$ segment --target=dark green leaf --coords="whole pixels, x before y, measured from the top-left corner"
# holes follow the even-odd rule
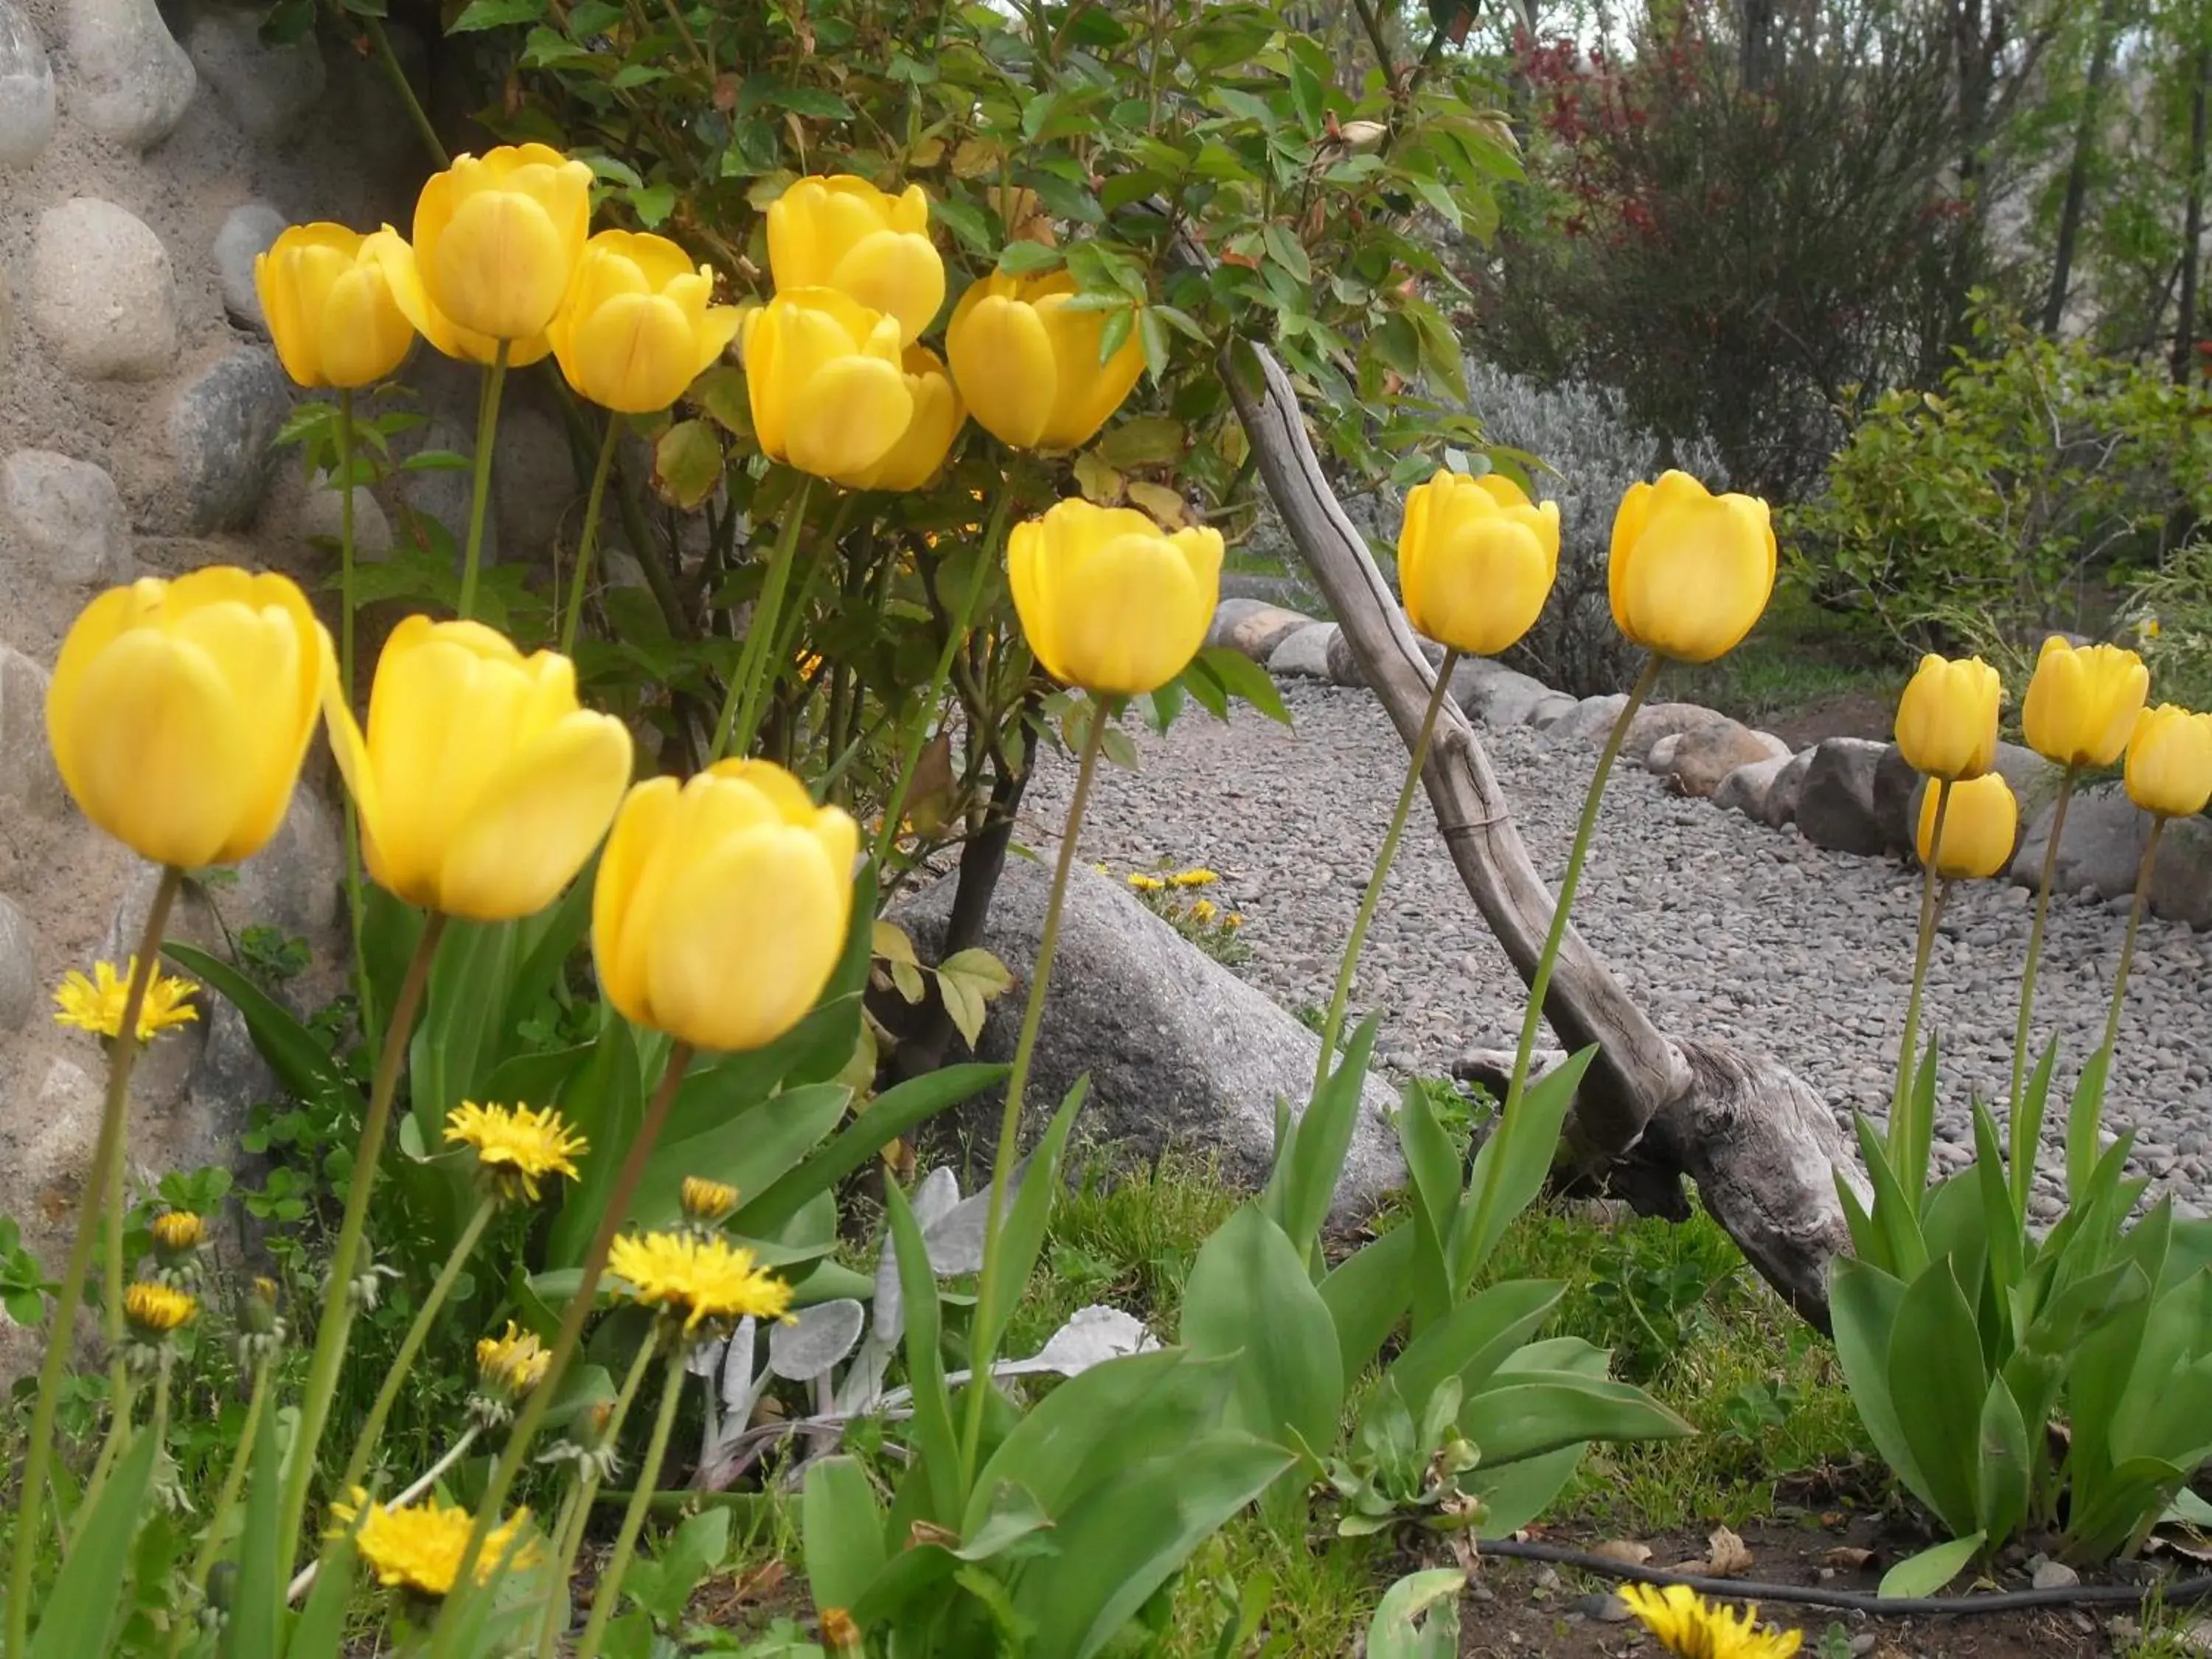
[[[936,1279],[905,1192],[893,1181],[884,1187],[890,1234],[886,1247],[894,1249],[906,1323],[904,1344],[908,1382],[914,1399],[913,1439],[932,1498],[931,1510],[939,1525],[957,1527],[966,1506],[960,1455],[939,1346],[940,1313]]]
[[[1914,1599],[1931,1595],[1950,1583],[1981,1550],[1984,1540],[1978,1531],[1917,1553],[1891,1568],[1881,1579],[1877,1594],[1888,1599]]]
[[[461,33],[513,25],[538,22],[544,15],[544,0],[472,0],[447,27],[447,33]]]
[[[1977,1328],[1948,1258],[1935,1261],[1907,1287],[1899,1304],[1887,1362],[1889,1399],[1926,1486],[1925,1500],[1956,1535],[1972,1530],[1978,1516],[1978,1440],[1988,1379]]]
[[[1357,1378],[1374,1358],[1407,1308],[1414,1271],[1415,1245],[1413,1228],[1401,1225],[1382,1235],[1343,1261],[1322,1280],[1319,1289],[1335,1329],[1343,1376]]]
[[[1679,1437],[1695,1433],[1695,1428],[1635,1386],[1568,1371],[1516,1371],[1494,1373],[1489,1386],[1468,1397],[1461,1413],[1460,1429],[1480,1449],[1485,1464],[1512,1462],[1592,1440],[1631,1441]]]
[[[1199,653],[1199,659],[1220,680],[1229,691],[1270,720],[1288,727],[1293,721],[1272,678],[1263,667],[1227,647],[1209,647]]]
[[[1431,1394],[1448,1378],[1456,1377],[1469,1393],[1484,1385],[1505,1359],[1545,1322],[1565,1291],[1565,1285],[1553,1280],[1510,1280],[1487,1288],[1453,1309],[1450,1314],[1413,1340],[1391,1365],[1388,1376],[1416,1421],[1426,1412]]]
[[[1551,1170],[1564,1117],[1597,1049],[1593,1047],[1582,1050],[1528,1088],[1516,1111],[1500,1123],[1479,1152],[1470,1179],[1471,1190],[1480,1194],[1493,1179],[1491,1165],[1496,1164],[1496,1194],[1488,1214],[1481,1213],[1479,1203],[1464,1204],[1452,1243],[1452,1260],[1461,1283],[1467,1282],[1484,1264],[1509,1225],[1540,1192]]]
[[[288,1010],[240,971],[196,946],[168,940],[162,952],[187,973],[229,1000],[242,1016],[257,1049],[287,1090],[299,1096],[345,1097],[357,1095],[319,1039]]]
[[[857,1459],[842,1454],[819,1459],[809,1465],[805,1483],[801,1518],[805,1563],[809,1589],[818,1610],[850,1609],[887,1563],[884,1513],[869,1476]]]
[[[142,1431],[112,1470],[107,1484],[81,1524],[43,1606],[43,1613],[28,1644],[27,1659],[103,1659],[109,1653],[108,1632],[119,1608],[118,1588],[125,1583],[132,1545],[144,1516],[159,1437]]]
[[[1200,1357],[1240,1356],[1231,1425],[1309,1458],[1319,1458],[1334,1443],[1346,1384],[1336,1337],[1327,1304],[1310,1278],[1304,1255],[1274,1222],[1249,1204],[1224,1223],[1200,1250],[1186,1286],[1180,1339]]]
[[[279,1560],[283,1487],[273,1411],[263,1410],[258,1416],[256,1432],[250,1448],[246,1509],[240,1541],[235,1591],[217,1649],[221,1659],[280,1659],[278,1626],[287,1564]]]
[[[1297,1132],[1285,1156],[1279,1156],[1261,1203],[1303,1257],[1310,1256],[1334,1195],[1364,1101],[1367,1067],[1381,1018],[1372,1013],[1360,1024],[1327,1080],[1319,1086],[1297,1123]]]

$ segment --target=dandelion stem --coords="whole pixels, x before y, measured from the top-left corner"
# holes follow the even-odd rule
[[[483,534],[489,504],[493,452],[501,392],[509,359],[512,342],[499,340],[492,363],[487,368],[483,385],[476,436],[471,503],[458,607],[459,617],[469,620],[474,614]]]
[[[644,1462],[634,1486],[609,1563],[595,1588],[592,1613],[575,1652],[575,1659],[595,1659],[618,1601],[620,1586],[630,1561],[647,1514],[650,1509],[670,1438],[686,1371],[679,1351],[672,1345],[661,1400]]]
[[[574,1565],[589,1524],[589,1518],[601,1483],[600,1465],[594,1463],[573,1490],[556,1534],[555,1572],[549,1583],[556,1588],[573,1581]],[[637,1392],[656,1352],[656,1345],[649,1340],[641,1346],[623,1382],[602,1437],[603,1445],[614,1445]],[[550,1591],[536,1651],[542,1659],[551,1659],[558,1636],[558,1600]]]
[[[499,1206],[496,1194],[488,1192],[483,1195],[456,1241],[431,1288],[412,1321],[362,1427],[337,1489],[342,1494],[349,1493],[362,1483],[385,1425],[432,1325]]]
[[[1492,1134],[1500,1137],[1515,1133],[1553,968],[1563,944],[1583,865],[1596,828],[1605,787],[1633,720],[1655,686],[1664,660],[1656,653],[1648,658],[1615,721],[1601,752],[1580,815],[1545,943],[1530,978],[1529,999],[1518,1042],[1514,1067]],[[1462,1208],[1464,1224],[1456,1228],[1452,1253],[1455,1294],[1465,1291],[1488,1248],[1505,1158],[1501,1155],[1490,1158],[1480,1192],[1472,1209]]]
[[[1925,1162],[1929,1127],[1917,1122],[1913,1072],[1917,1060],[1917,1042],[1926,979],[1940,908],[1940,866],[1944,829],[1954,786],[1948,779],[1939,781],[1936,809],[1929,839],[1929,856],[1926,863],[1912,981],[1900,1046],[1896,1084],[1890,1117],[1889,1151],[1890,1164],[1909,1200],[1917,1207],[1925,1180]]]
[[[661,1081],[651,1098],[616,1178],[550,1353],[545,1376],[526,1400],[501,1456],[489,1477],[456,1575],[457,1593],[447,1597],[430,1634],[429,1659],[453,1653],[462,1617],[454,1610],[467,1604],[474,1592],[471,1575],[547,1413],[595,1302],[614,1238],[625,1224],[647,1163],[659,1139],[693,1053],[689,1045],[678,1042],[671,1051]]]
[[[623,415],[611,411],[589,489],[570,591],[559,638],[560,654],[573,657],[600,519],[605,491],[625,422]]]
[[[2160,843],[2166,820],[2163,816],[2154,815],[2141,862],[2107,1017],[2102,1046],[2107,1066],[2107,1075],[2122,1022],[2125,994],[2142,921],[2146,911]]]
[[[726,696],[709,756],[709,762],[748,753],[757,728],[763,699],[762,682],[769,667],[769,648],[775,633],[811,489],[811,477],[800,473],[798,487],[784,508],[784,516],[763,580],[763,587],[749,623],[738,664]]]
[[[1322,1032],[1320,1054],[1314,1085],[1316,1091],[1327,1082],[1334,1063],[1359,957],[1409,816],[1414,796],[1420,784],[1436,726],[1460,653],[1448,649],[1435,673],[1435,679],[1398,799],[1347,940]]]
[[[291,1453],[292,1460],[281,1510],[278,1560],[289,1564],[296,1555],[322,1434],[333,1400],[354,1316],[353,1285],[369,1202],[416,1011],[422,1000],[447,918],[433,911],[427,919],[399,989],[384,1037],[360,1134],[340,1229],[328,1268],[329,1279]]]
[[[129,1080],[140,1046],[134,1039],[147,991],[157,969],[161,939],[184,875],[180,869],[164,867],[152,898],[110,1056],[108,1086],[80,1215],[48,1335],[28,1437],[13,1547],[5,1621],[5,1653],[12,1659],[27,1659],[34,1571],[41,1534],[40,1510],[53,1459],[56,1416],[63,1374],[75,1344],[75,1327],[100,1226],[102,1196],[110,1189],[110,1168],[119,1169],[124,1154]],[[115,1315],[121,1316],[120,1288],[113,1297]]]

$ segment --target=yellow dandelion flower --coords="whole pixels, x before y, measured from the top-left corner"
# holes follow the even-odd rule
[[[204,1243],[206,1236],[205,1223],[202,1218],[190,1212],[169,1211],[156,1217],[150,1226],[155,1243],[164,1251],[179,1254],[195,1249]]]
[[[1133,873],[1127,878],[1127,884],[1137,891],[1146,893],[1157,892],[1164,890],[1167,884],[1165,881],[1156,876],[1140,873]]]
[[[1802,1640],[1800,1632],[1774,1632],[1757,1626],[1755,1604],[1739,1613],[1718,1603],[1711,1603],[1686,1587],[1631,1584],[1619,1591],[1621,1600],[1668,1653],[1683,1659],[1785,1659],[1797,1652]]]
[[[1222,924],[1224,928],[1232,931],[1241,928],[1244,924],[1245,920],[1241,913],[1232,911],[1225,914],[1222,919]]]
[[[1198,888],[1213,884],[1220,879],[1218,872],[1206,867],[1195,867],[1177,873],[1170,878],[1170,884],[1178,888]]]
[[[96,961],[92,978],[74,969],[64,975],[53,994],[56,1023],[112,1039],[119,1033],[130,981],[136,970],[135,955],[120,971],[109,961]],[[198,1012],[189,1000],[200,988],[195,981],[156,973],[149,983],[137,1020],[137,1039],[143,1044],[171,1027],[198,1020]]]
[[[1192,921],[1200,924],[1210,924],[1215,921],[1219,913],[1217,906],[1210,900],[1201,898],[1192,902],[1189,912]]]
[[[124,1308],[125,1317],[135,1330],[149,1336],[166,1336],[194,1322],[198,1313],[198,1299],[185,1291],[149,1281],[132,1283],[125,1293]]]
[[[445,1139],[448,1144],[464,1144],[474,1148],[480,1169],[501,1183],[510,1198],[518,1191],[533,1202],[540,1197],[540,1180],[554,1174],[576,1178],[575,1157],[589,1150],[586,1139],[574,1133],[556,1110],[464,1103],[449,1115]]]
[[[514,1322],[509,1320],[501,1336],[481,1338],[476,1345],[476,1358],[481,1382],[487,1388],[495,1389],[518,1399],[537,1387],[549,1371],[552,1357],[534,1332],[520,1331]]]
[[[758,1267],[752,1252],[720,1237],[702,1237],[695,1233],[657,1232],[617,1239],[609,1257],[609,1270],[629,1285],[630,1298],[642,1305],[659,1307],[672,1316],[681,1313],[684,1334],[691,1334],[703,1324],[730,1324],[744,1317],[781,1319],[787,1312],[791,1292],[787,1283]]]
[[[693,1222],[709,1226],[720,1224],[735,1210],[740,1195],[736,1187],[698,1176],[685,1176],[681,1184],[679,1196],[683,1214]]]
[[[358,1553],[385,1588],[404,1589],[425,1597],[441,1598],[452,1590],[472,1527],[472,1511],[432,1498],[420,1504],[392,1508],[373,1505],[361,1519],[356,1539]],[[485,1585],[503,1568],[526,1571],[538,1563],[538,1551],[534,1540],[517,1545],[518,1536],[528,1522],[529,1510],[520,1509],[487,1536],[474,1571],[477,1584]],[[354,1504],[333,1504],[331,1512],[339,1531],[353,1525],[365,1495],[356,1490]]]

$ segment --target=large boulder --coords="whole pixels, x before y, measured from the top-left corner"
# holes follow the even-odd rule
[[[1173,1146],[1219,1154],[1225,1175],[1255,1186],[1264,1181],[1271,1158],[1277,1101],[1302,1111],[1310,1092],[1320,1047],[1316,1036],[1261,993],[1199,951],[1115,882],[1079,866],[1072,872],[1053,975],[1033,1065],[1029,1107],[1040,1120],[1081,1075],[1091,1079],[1078,1133],[1152,1156]],[[1009,863],[997,889],[983,944],[1013,971],[1017,989],[994,1003],[978,1048],[984,1060],[1006,1061],[1015,1048],[1028,980],[1035,966],[1050,878],[1042,863]],[[1361,1217],[1404,1182],[1405,1170],[1387,1115],[1395,1104],[1387,1086],[1370,1079],[1334,1206],[1342,1219]],[[926,889],[892,913],[927,960],[936,957],[954,891],[949,878]]]
[[[1838,737],[1824,740],[1813,751],[1803,776],[1796,809],[1796,823],[1806,839],[1823,849],[1873,856],[1883,853],[1891,843],[1877,811],[1875,781],[1885,754],[1889,746],[1871,739]]]
[[[1508,667],[1492,658],[1474,657],[1462,659],[1454,671],[1450,689],[1454,700],[1469,719],[1493,727],[1512,727],[1524,724],[1532,709],[1553,694],[1540,680]]]
[[[1817,749],[1810,745],[1798,751],[1776,775],[1753,816],[1773,829],[1795,822],[1798,812],[1804,781]]]
[[[1206,643],[1212,647],[1225,647],[1258,662],[1266,663],[1276,646],[1292,633],[1313,621],[1309,617],[1261,599],[1246,598],[1223,599],[1218,608]]]
[[[1684,702],[1661,702],[1642,707],[1630,724],[1620,750],[1623,759],[1645,762],[1655,746],[1662,740],[1677,738],[1699,729],[1727,722],[1727,717],[1703,706]]]
[[[1710,797],[1717,807],[1739,811],[1758,822],[1769,823],[1770,800],[1777,782],[1784,770],[1795,763],[1795,757],[1784,755],[1741,764],[1723,776]]]
[[[2113,901],[2133,894],[2151,821],[2116,785],[2104,785],[2077,792],[2070,800],[2053,876],[2054,890],[2092,894]],[[2169,821],[2161,838],[2148,904],[2153,915],[2212,930],[2212,820],[2200,817]],[[2032,890],[2039,885],[2055,815],[2055,801],[2036,812],[2014,856],[2011,880]]]
[[[1753,730],[1732,720],[1722,719],[1671,736],[1667,773],[1679,793],[1697,798],[1711,798],[1726,778],[1740,769],[1768,761],[1787,761],[1789,752],[1786,744],[1771,734]]]
[[[1266,661],[1271,672],[1284,676],[1322,679],[1329,678],[1330,655],[1339,632],[1336,623],[1316,622],[1291,632],[1279,642]]]

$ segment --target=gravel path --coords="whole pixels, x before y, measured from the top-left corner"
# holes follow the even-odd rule
[[[1828,1097],[1847,1126],[1851,1110],[1885,1111],[1909,986],[1919,893],[1915,873],[1893,862],[1828,853],[1702,800],[1673,798],[1659,779],[1632,764],[1615,769],[1576,908],[1577,926],[1662,1028],[1771,1052]],[[1297,723],[1290,731],[1243,710],[1227,726],[1191,711],[1164,738],[1141,733],[1139,771],[1100,769],[1082,854],[1124,872],[1203,865],[1221,872],[1216,899],[1243,914],[1253,959],[1240,970],[1290,1008],[1322,1005],[1403,773],[1404,752],[1385,715],[1367,692],[1294,681],[1283,688]],[[1440,1073],[1467,1048],[1511,1047],[1524,1005],[1522,987],[1466,895],[1419,799],[1371,931],[1354,994],[1354,1009],[1387,1011],[1380,1056],[1396,1070]],[[2212,936],[2151,919],[2141,933],[2106,1124],[2137,1129],[2137,1172],[2212,1210]],[[1954,888],[1940,926],[1924,1019],[1945,1044],[1936,1156],[1948,1167],[1966,1158],[1969,1091],[2005,1096],[2031,896],[2005,883]],[[2052,905],[2037,996],[2037,1042],[2058,1035],[2062,1051],[2038,1210],[2052,1212],[2065,1092],[2100,1035],[2125,921],[2102,902],[2058,896]],[[1482,735],[1540,873],[1557,881],[1596,751],[1520,728]],[[1055,757],[1031,789],[1024,840],[1051,840],[1061,819],[1073,767]]]

